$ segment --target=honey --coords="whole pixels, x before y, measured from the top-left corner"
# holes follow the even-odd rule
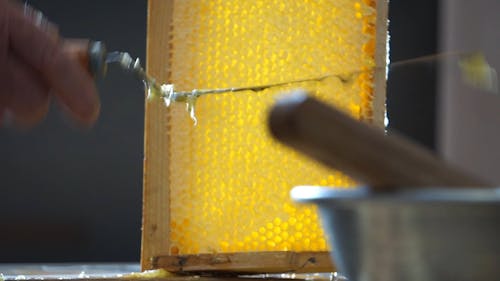
[[[323,185],[349,188],[357,183],[341,173],[326,168],[275,142],[267,130],[267,114],[277,95],[298,88],[305,89],[318,98],[343,110],[355,118],[369,122],[375,118],[373,107],[374,92],[376,3],[372,1],[337,0],[333,1],[275,0],[242,1],[238,0],[176,0],[173,5],[173,17],[168,50],[171,71],[168,80],[180,91],[286,83],[280,86],[220,95],[203,95],[191,103],[191,109],[196,111],[196,127],[185,110],[185,104],[172,103],[168,112],[168,170],[169,178],[166,184],[170,190],[170,232],[168,238],[171,255],[184,254],[269,251],[329,251],[314,206],[296,206],[289,198],[289,190],[296,185]]]

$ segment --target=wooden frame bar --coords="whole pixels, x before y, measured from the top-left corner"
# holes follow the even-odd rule
[[[275,251],[271,252],[228,253],[190,255],[168,256],[163,256],[157,257],[154,261],[153,266],[157,268],[163,268],[169,271],[176,272],[202,272],[206,273],[229,272],[234,272],[239,274],[246,273],[272,273],[291,272],[295,273],[308,272],[330,272],[335,271],[328,252],[308,252]]]
[[[147,102],[145,111],[144,170],[143,195],[143,210],[141,256],[141,266],[143,270],[154,269],[151,262],[154,257],[168,253],[169,245],[168,237],[169,233],[169,188],[163,184],[168,181],[168,169],[166,168],[168,161],[165,157],[166,153],[162,153],[169,147],[169,139],[166,128],[168,124],[168,111],[161,102]],[[167,0],[149,0],[148,5],[148,19],[147,56],[146,61],[147,71],[151,76],[165,82],[168,78],[169,64],[168,50],[164,49],[169,40],[168,34],[171,24],[173,8],[173,1]]]

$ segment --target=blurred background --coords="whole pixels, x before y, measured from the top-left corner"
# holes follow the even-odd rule
[[[33,130],[22,132],[10,129],[0,129],[0,262],[66,262],[139,261],[141,220],[144,96],[142,84],[120,69],[110,68],[106,78],[98,81],[102,104],[99,122],[90,130],[77,129],[53,106],[45,121]],[[50,19],[58,25],[62,34],[67,37],[88,38],[105,41],[109,50],[125,50],[145,61],[147,1],[97,0],[32,0],[27,2],[40,10]],[[435,69],[427,66],[415,66],[403,71],[393,71],[388,82],[388,113],[390,120],[390,130],[397,129],[431,148],[435,146],[434,134]],[[415,1],[401,1],[390,2],[390,54],[392,62],[435,53],[437,48],[436,34],[437,28],[438,1],[429,0]],[[420,73],[416,82],[414,70]]]
[[[142,187],[144,93],[142,84],[130,75],[117,68],[110,68],[105,79],[97,80],[101,98],[101,114],[98,121],[91,130],[77,129],[63,116],[54,103],[45,121],[29,132],[0,129],[0,199],[0,262],[80,261],[139,261]],[[64,36],[105,41],[108,50],[125,50],[144,61],[146,37],[146,1],[95,0],[61,0],[39,1],[31,0],[27,2],[42,11],[50,20],[56,23]]]

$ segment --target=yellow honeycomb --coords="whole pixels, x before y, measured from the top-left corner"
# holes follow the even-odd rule
[[[372,120],[373,76],[375,40],[376,1],[327,0],[176,0],[174,6],[170,42],[170,82],[180,91],[195,89],[239,87],[311,79],[312,80],[264,90],[202,96],[196,102],[197,126],[185,112],[185,104],[174,104],[169,113],[168,134],[171,144],[169,148],[170,228],[170,254],[189,254],[227,252],[270,251],[323,251],[328,249],[315,209],[309,206],[295,206],[289,198],[289,190],[296,185],[317,185],[349,187],[356,183],[340,173],[328,169],[276,143],[269,135],[266,124],[269,107],[274,103],[276,94],[295,88],[307,89],[322,100],[338,106],[358,119]],[[313,78],[339,74],[322,79]]]

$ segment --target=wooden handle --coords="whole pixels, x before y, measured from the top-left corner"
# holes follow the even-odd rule
[[[269,124],[271,132],[276,139],[294,148],[331,167],[339,170],[379,191],[385,191],[397,188],[440,187],[471,187],[492,186],[479,179],[467,174],[437,158],[426,149],[402,137],[394,135],[386,136],[381,130],[360,122],[337,110],[309,97],[302,91],[298,91],[280,100],[271,111],[269,119]]]

